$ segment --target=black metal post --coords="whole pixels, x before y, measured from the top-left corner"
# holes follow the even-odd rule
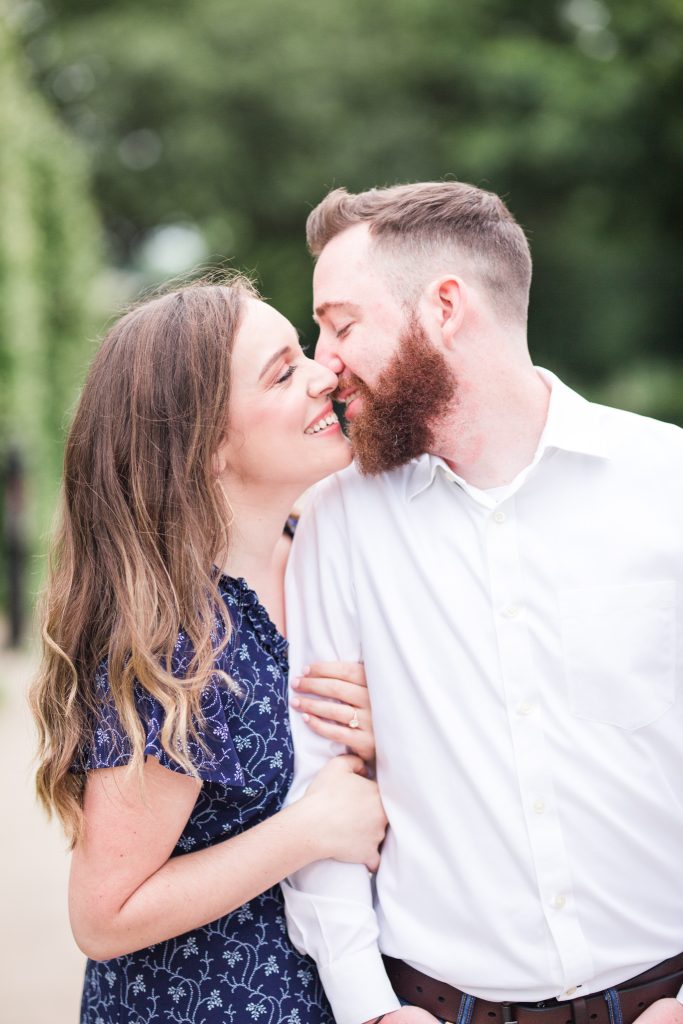
[[[7,570],[7,596],[9,627],[8,646],[15,648],[21,645],[24,632],[26,554],[24,519],[25,514],[24,465],[19,449],[13,445],[7,452],[3,477],[4,503],[4,529],[5,555]]]

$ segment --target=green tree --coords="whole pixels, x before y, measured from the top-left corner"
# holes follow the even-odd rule
[[[87,356],[88,332],[92,329],[91,290],[99,255],[99,228],[88,195],[87,165],[74,141],[27,79],[6,8],[0,18],[0,455],[4,458],[10,448],[18,449],[28,470],[26,535],[30,552],[37,552],[36,542],[50,523],[60,469],[65,413],[73,401]]]
[[[97,194],[117,262],[135,267],[146,235],[160,225],[187,221],[200,227],[210,252],[258,268],[267,295],[312,336],[309,317],[310,265],[301,237],[308,208],[333,184],[362,188],[377,184],[455,176],[501,192],[531,236],[536,268],[530,335],[535,356],[579,383],[624,399],[649,412],[683,420],[680,336],[683,316],[678,298],[683,142],[683,3],[679,0],[618,0],[482,0],[472,5],[443,0],[207,0],[196,6],[173,2],[86,4],[81,0],[50,0],[51,18],[28,43],[38,79],[92,153]]]

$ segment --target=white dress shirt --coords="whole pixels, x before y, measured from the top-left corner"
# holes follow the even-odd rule
[[[362,478],[353,466],[320,485],[298,528],[287,581],[291,669],[295,675],[314,659],[364,660],[377,740],[377,775],[390,824],[374,892],[365,868],[326,860],[300,871],[284,884],[291,938],[316,960],[338,1024],[356,1024],[398,1007],[378,951],[483,999],[520,1001],[583,996],[622,981],[683,950],[683,598],[683,431],[676,427],[588,403],[544,370],[552,389],[547,423],[533,462],[508,486],[489,493],[470,486],[437,457],[427,456],[377,478]],[[317,737],[293,715],[297,771],[291,798],[300,795],[313,774],[337,748]]]

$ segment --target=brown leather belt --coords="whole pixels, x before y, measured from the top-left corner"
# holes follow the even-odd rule
[[[645,1008],[660,998],[676,996],[683,981],[683,953],[659,964],[647,971],[605,992],[599,992],[562,1001],[552,998],[536,1003],[497,1003],[467,996],[455,988],[433,979],[399,960],[385,956],[384,962],[394,990],[403,1000],[426,1010],[435,1016],[459,1024],[622,1024],[631,1024]]]

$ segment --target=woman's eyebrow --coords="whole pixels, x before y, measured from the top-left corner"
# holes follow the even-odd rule
[[[261,380],[272,366],[285,355],[292,354],[293,350],[291,346],[284,346],[270,357],[263,366],[258,379]]]

